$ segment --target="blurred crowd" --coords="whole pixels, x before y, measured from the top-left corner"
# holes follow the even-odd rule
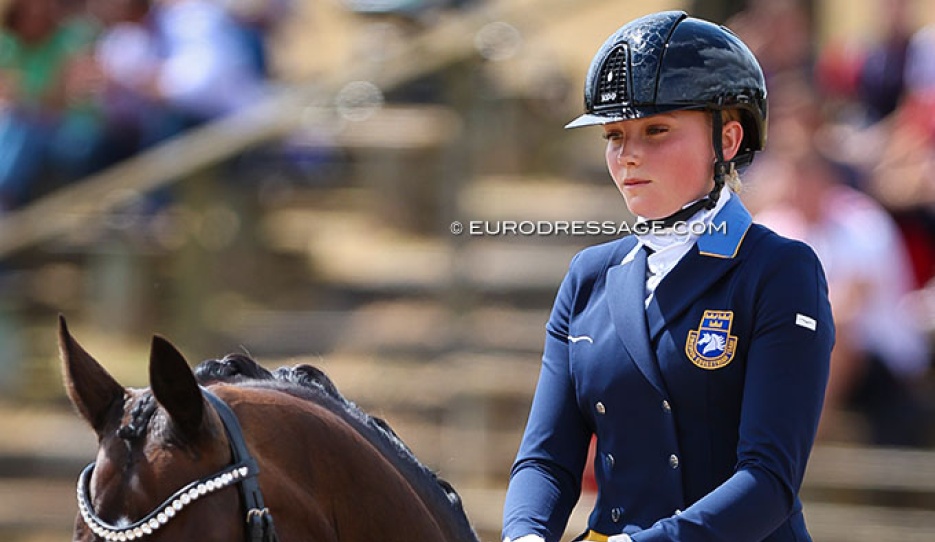
[[[102,169],[181,132],[233,112],[260,100],[275,84],[271,43],[280,25],[296,14],[299,0],[0,0],[0,213],[20,207],[61,186]],[[438,11],[468,7],[480,0],[334,0],[338,6],[361,17],[381,21],[416,27],[429,25]],[[370,55],[386,46],[378,32],[367,43]]]
[[[851,429],[854,415],[864,428],[857,436],[884,445],[926,446],[933,443],[933,405],[931,395],[935,325],[935,25],[917,26],[913,0],[877,0],[866,7],[877,10],[878,35],[848,36],[817,44],[814,18],[805,1],[794,0],[750,0],[746,9],[727,22],[754,49],[766,72],[770,97],[770,119],[768,148],[746,173],[744,199],[758,220],[784,235],[805,241],[815,249],[825,267],[838,332],[820,437],[833,437]]]
[[[21,206],[51,190],[113,164],[186,129],[227,114],[258,99],[266,90],[270,74],[268,41],[271,28],[290,12],[290,0],[3,0],[0,9],[0,213]]]

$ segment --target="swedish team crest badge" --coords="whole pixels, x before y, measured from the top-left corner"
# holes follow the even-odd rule
[[[689,331],[685,347],[685,353],[692,363],[700,368],[710,370],[722,368],[731,362],[735,353],[737,337],[730,335],[733,315],[733,311],[711,310],[705,310],[698,329]]]

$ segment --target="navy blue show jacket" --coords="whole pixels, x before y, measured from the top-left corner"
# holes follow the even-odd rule
[[[626,258],[639,242],[632,236],[585,249],[575,256],[557,295],[547,328],[542,366],[525,433],[512,471],[504,511],[504,538],[538,534],[548,542],[559,541],[577,501],[592,434],[598,437],[594,468],[599,490],[588,528],[604,534],[628,533],[635,542],[680,541],[810,541],[798,495],[822,408],[834,332],[825,276],[815,253],[806,245],[780,236],[753,221],[737,197],[733,197],[713,219],[711,227],[658,285],[649,306],[645,306],[645,257]]]

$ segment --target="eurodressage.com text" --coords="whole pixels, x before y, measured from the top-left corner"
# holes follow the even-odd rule
[[[450,230],[453,235],[466,234],[470,236],[622,236],[634,234],[673,235],[680,236],[714,234],[727,235],[727,221],[718,224],[695,222],[677,222],[666,228],[660,224],[649,222],[638,222],[634,223],[607,221],[523,221],[503,220],[501,221],[470,221],[465,224],[457,221],[451,223]]]

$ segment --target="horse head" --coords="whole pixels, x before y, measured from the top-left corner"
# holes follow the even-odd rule
[[[346,542],[433,540],[452,542],[478,542],[455,491],[417,460],[384,420],[369,416],[341,395],[325,373],[308,365],[268,372],[248,356],[238,354],[204,362],[194,373],[182,355],[169,341],[157,336],[152,339],[149,367],[150,388],[137,389],[121,386],[70,334],[64,320],[60,318],[59,339],[66,391],[73,405],[98,436],[97,460],[86,468],[78,482],[78,515],[73,539],[78,542],[134,540],[220,542],[247,540],[251,542],[299,541]],[[274,530],[270,512],[277,517]]]
[[[222,423],[214,409],[209,408],[186,360],[170,342],[157,336],[152,339],[149,367],[150,389],[124,388],[71,336],[64,318],[59,319],[59,344],[67,395],[80,415],[96,433],[99,445],[96,461],[83,478],[88,509],[104,523],[118,528],[103,532],[79,512],[74,533],[74,541],[110,540],[133,540],[146,537],[154,541],[183,540],[228,541],[243,539],[243,523],[235,513],[241,509],[239,496],[232,484],[212,492],[210,498],[185,499],[188,504],[171,508],[173,495],[193,481],[222,470],[232,462],[231,450]],[[154,517],[134,530],[117,532],[138,523],[154,512]]]

